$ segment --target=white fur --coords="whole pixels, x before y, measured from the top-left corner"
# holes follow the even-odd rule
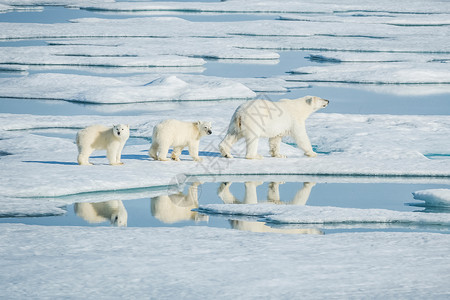
[[[263,183],[261,182],[245,182],[245,192],[243,200],[240,200],[234,196],[230,189],[232,183],[228,182],[222,182],[218,190],[217,194],[222,201],[227,204],[256,204],[262,202],[257,200],[257,187]],[[251,222],[243,220],[230,220],[230,223],[233,229],[255,232],[269,232],[289,234],[322,234],[324,233],[317,229],[302,229],[300,228],[296,229],[274,228],[267,226],[267,224],[263,222]],[[315,184],[312,182],[305,182],[302,188],[299,190],[291,201],[284,201],[280,200],[279,187],[284,182],[271,182],[268,184],[267,199],[268,202],[277,204],[300,205],[305,205]]]
[[[124,146],[129,137],[129,125],[119,124],[119,125],[115,125],[111,128],[101,125],[93,125],[80,130],[77,134],[76,141],[78,148],[78,163],[81,165],[91,165],[89,162],[89,157],[94,150],[107,150],[107,157],[111,165],[117,165],[122,164],[121,159],[121,154]]]
[[[211,128],[211,122],[187,122],[171,119],[160,122],[154,127],[153,132],[151,148],[149,150],[149,156],[156,160],[168,161],[167,154],[170,147],[173,147],[171,159],[178,161],[183,148],[188,147],[190,156],[192,157],[194,161],[201,161],[198,155],[199,142],[201,137],[212,133]]]
[[[111,200],[111,201],[92,203],[76,203],[74,206],[75,213],[80,217],[84,219],[90,223],[99,223],[107,221],[110,221],[111,224],[117,226],[127,226],[127,212],[121,200]]]
[[[151,203],[151,212],[154,217],[165,223],[173,223],[190,220],[201,221],[207,221],[209,216],[202,215],[192,209],[198,208],[198,190],[199,182],[195,182],[189,187],[187,195],[181,192],[170,195],[163,195],[152,198]]]
[[[230,152],[232,145],[242,138],[245,138],[246,144],[246,159],[261,159],[262,157],[257,153],[259,138],[262,137],[269,138],[270,154],[274,157],[286,157],[279,153],[280,142],[283,136],[289,135],[294,138],[299,148],[303,150],[307,156],[312,157],[318,156],[313,150],[309,139],[306,132],[305,121],[312,113],[327,106],[329,101],[313,96],[307,96],[297,99],[284,99],[277,102],[273,102],[265,100],[255,100],[244,103],[237,108],[230,122],[227,134],[219,146],[221,154],[225,157],[229,158],[233,157]]]

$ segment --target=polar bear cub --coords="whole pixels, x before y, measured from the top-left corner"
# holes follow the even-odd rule
[[[210,135],[212,132],[210,122],[196,121],[198,122],[186,122],[173,119],[169,119],[161,122],[154,127],[153,132],[151,148],[149,150],[149,156],[156,160],[168,161],[167,154],[170,147],[173,147],[171,158],[176,161],[180,161],[179,157],[183,148],[188,147],[190,156],[192,157],[194,161],[201,161],[198,155],[199,145],[200,138],[206,135]]]
[[[124,146],[129,137],[129,125],[119,124],[112,127],[113,128],[100,125],[92,125],[81,130],[77,133],[76,140],[78,148],[78,164],[83,165],[91,165],[88,160],[94,150],[107,150],[107,157],[111,165],[118,165],[123,164],[121,161],[121,154]]]
[[[76,214],[90,223],[100,223],[109,220],[112,225],[117,226],[127,226],[127,221],[128,215],[126,209],[123,204],[121,200],[111,200],[109,201],[93,203],[75,203],[74,208]]]
[[[263,157],[257,153],[259,138],[262,137],[269,138],[270,153],[272,157],[286,157],[279,153],[280,142],[283,136],[289,135],[293,137],[297,144],[305,153],[309,157],[318,156],[313,150],[309,139],[306,132],[305,121],[312,113],[327,106],[330,101],[314,96],[306,96],[298,99],[284,99],[277,102],[273,102],[265,100],[255,100],[247,102],[239,106],[233,115],[228,129],[227,134],[219,146],[222,156],[229,158],[233,157],[230,152],[231,146],[243,137],[246,142],[246,159],[260,159]]]

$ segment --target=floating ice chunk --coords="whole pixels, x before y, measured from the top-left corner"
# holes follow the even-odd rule
[[[446,226],[450,226],[450,215],[446,214],[440,214],[409,212],[403,212],[380,209],[362,209],[313,206],[292,206],[268,204],[260,204],[256,205],[248,204],[211,204],[207,205],[200,205],[198,211],[202,213],[215,214],[257,216],[262,218],[267,222],[278,223],[301,224],[349,223],[405,223],[434,224]]]
[[[446,59],[450,57],[450,54],[424,53],[409,53],[377,52],[370,53],[352,52],[331,52],[327,53],[323,52],[311,52],[307,58],[312,61],[316,62],[329,63],[361,62],[366,63],[374,63],[378,62],[382,63],[405,62],[423,63],[432,62],[445,62]]]
[[[450,10],[444,2],[437,6],[432,2],[427,4],[422,1],[409,2],[406,6],[403,2],[381,1],[374,2],[364,1],[365,2],[344,1],[337,3],[334,1],[326,1],[319,3],[312,1],[307,2],[289,1],[283,1],[282,6],[280,3],[271,1],[250,0],[244,2],[234,0],[208,3],[202,2],[131,2],[101,3],[89,5],[85,5],[81,4],[76,6],[89,10],[108,11],[135,13],[146,12],[158,12],[162,11],[173,12],[186,12],[239,13],[279,13],[312,14],[310,13],[325,14],[337,13],[344,14],[373,14],[381,13],[385,14],[410,13],[448,13]]]
[[[159,101],[209,100],[228,99],[248,99],[257,96],[254,92],[242,84],[233,80],[215,77],[189,75],[162,77],[144,75],[138,76],[109,78],[105,77],[87,76],[64,74],[50,74],[37,74],[21,78],[0,79],[1,90],[0,97],[6,97],[36,99],[49,99],[91,103],[129,103]],[[22,89],[25,85],[28,89]]]
[[[2,3],[0,3],[0,13],[5,13],[15,11],[42,11],[44,7],[38,6],[23,6],[26,5],[31,5],[29,4],[19,4],[18,1],[12,1],[6,0],[4,1],[2,0]],[[12,5],[7,5],[7,4],[11,4]]]
[[[48,5],[55,6],[68,5],[75,4],[82,5],[106,3],[110,2],[114,2],[114,0],[1,0],[2,2],[3,3],[11,5],[23,6],[40,5]]]
[[[367,64],[354,63],[350,64],[335,64],[322,67],[302,67],[292,71],[293,76],[286,77],[286,80],[290,81],[313,82],[355,83],[362,84],[450,84],[450,72],[448,72],[448,65],[444,64],[418,63],[387,63]]]
[[[108,67],[184,67],[201,66],[206,62],[200,58],[194,58],[172,55],[150,55],[142,53],[142,56],[133,53],[119,52],[117,50],[113,52],[111,48],[101,47],[94,48],[85,46],[83,50],[79,47],[4,47],[0,48],[0,64],[11,65],[35,65],[43,66],[47,65],[62,66],[85,66]]]
[[[430,190],[425,190],[417,191],[413,193],[414,199],[419,200],[425,201],[425,206],[450,206],[450,190],[448,189],[428,189]]]

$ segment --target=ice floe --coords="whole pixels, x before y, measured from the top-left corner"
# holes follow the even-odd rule
[[[424,153],[445,153],[449,148],[448,141],[450,122],[449,116],[413,116],[314,114],[307,122],[307,128],[311,140],[319,156],[313,159],[305,157],[298,148],[282,142],[281,153],[288,155],[287,159],[269,158],[267,141],[261,140],[259,153],[266,157],[260,161],[243,159],[245,152],[244,143],[237,143],[233,149],[234,159],[221,158],[217,146],[224,135],[234,108],[227,103],[222,103],[191,105],[180,109],[164,111],[164,118],[176,118],[184,120],[201,119],[213,121],[213,134],[201,140],[200,156],[204,158],[203,163],[195,163],[186,155],[181,156],[182,162],[160,162],[151,160],[148,156],[149,142],[125,145],[123,156],[124,166],[114,167],[108,165],[103,152],[93,155],[93,167],[81,167],[76,164],[77,151],[74,140],[77,129],[95,123],[110,124],[121,123],[130,124],[132,131],[131,136],[150,139],[154,125],[162,119],[160,112],[139,116],[38,116],[14,114],[0,114],[2,137],[0,141],[0,150],[12,154],[0,157],[0,173],[3,179],[0,183],[1,197],[57,197],[81,193],[167,186],[178,175],[203,175],[208,180],[215,180],[215,176],[235,174],[257,174],[262,175],[279,174],[354,176],[403,176],[407,178],[424,177],[447,181],[450,174],[449,159],[428,159]],[[41,128],[52,130],[65,129],[67,133],[62,137],[36,134],[32,131]],[[111,177],[121,178],[111,186]]]
[[[143,75],[124,77],[112,77],[90,76],[50,73],[45,73],[16,78],[0,78],[1,91],[0,96],[6,98],[46,99],[53,100],[63,100],[76,102],[109,104],[116,103],[130,103],[160,101],[208,100],[231,99],[249,99],[257,96],[254,92],[239,82],[224,78],[190,75],[167,76]],[[22,86],[29,87],[24,90]]]
[[[45,47],[0,47],[0,65],[38,66],[67,66],[75,67],[80,66],[103,67],[145,67],[149,68],[162,67],[189,67],[202,66],[205,62],[202,58],[194,58],[172,55],[140,55],[133,53],[121,53],[117,51],[112,52],[107,48],[103,47],[89,51],[93,47],[85,47],[83,51],[80,46],[75,47]]]
[[[401,14],[428,13],[432,14],[449,13],[450,11],[446,6],[446,2],[440,2],[442,5],[434,5],[430,3],[424,4],[423,1],[412,1],[405,5],[403,1],[395,2],[385,1],[369,2],[365,1],[363,8],[359,2],[351,1],[344,1],[337,3],[334,1],[324,1],[319,3],[312,1],[284,1],[282,5],[269,1],[263,1],[253,0],[242,3],[242,1],[233,0],[231,1],[225,1],[208,3],[200,2],[196,3],[188,2],[148,2],[104,3],[100,2],[93,5],[83,5],[83,2],[75,6],[85,9],[104,11],[129,12],[140,12],[144,11],[151,12],[192,12],[197,13],[201,12],[218,13],[270,13],[321,14],[339,13],[344,14],[371,14],[376,15],[380,13],[387,14]],[[77,1],[73,1],[75,5]]]
[[[430,225],[430,224],[446,226],[450,225],[450,214],[428,213],[402,212],[380,209],[367,209],[345,208],[331,207],[287,205],[263,204],[254,205],[250,204],[235,205],[229,204],[210,204],[206,205],[200,205],[198,209],[199,213],[254,216],[262,218],[264,221],[274,223],[299,224],[316,224],[339,223],[396,223],[419,224]]]
[[[372,84],[443,84],[450,85],[450,72],[447,64],[431,63],[418,63],[414,64],[408,63],[398,63],[382,64],[377,63],[373,64],[335,64],[324,67],[302,67],[291,71],[295,76],[288,77],[287,80],[294,81],[319,82],[351,83]]]
[[[158,17],[114,19],[90,18],[73,19],[70,23],[48,24],[4,23],[0,35],[1,40],[43,39],[49,42],[49,46],[12,48],[0,48],[0,63],[7,66],[12,64],[31,67],[54,68],[63,66],[74,68],[86,66],[123,68],[125,72],[133,72],[133,68],[155,67],[196,66],[204,64],[204,59],[234,60],[232,62],[261,61],[276,62],[279,56],[275,51],[292,50],[314,51],[309,58],[315,62],[326,62],[321,65],[291,69],[295,73],[302,73],[282,78],[296,82],[304,82],[336,84],[351,84],[367,88],[364,84],[377,85],[368,88],[379,90],[385,88],[379,83],[394,84],[441,84],[430,89],[430,93],[447,92],[450,81],[446,65],[449,59],[450,27],[445,25],[450,7],[441,4],[439,12],[433,5],[424,5],[419,1],[405,7],[384,1],[382,5],[370,3],[361,8],[352,2],[340,4],[321,4],[290,2],[280,5],[267,2],[263,4],[229,1],[217,3],[165,3],[146,2],[90,3],[86,6],[75,1],[74,5],[97,11],[162,11],[193,12],[192,7],[196,7],[198,11],[231,12],[243,11],[254,12],[295,12],[298,18],[288,16],[283,20],[269,20],[222,22],[195,22],[173,17]],[[393,87],[392,89],[402,89],[405,94],[406,87]],[[423,16],[424,11],[430,15],[428,19]]]
[[[448,189],[432,189],[428,190],[425,190],[417,191],[413,193],[414,199],[424,201],[424,204],[416,204],[416,203],[413,205],[426,206],[446,206],[446,207],[450,206],[450,190]]]

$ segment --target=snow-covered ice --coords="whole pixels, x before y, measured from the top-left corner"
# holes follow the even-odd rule
[[[432,189],[428,190],[425,190],[417,191],[413,193],[414,199],[425,201],[424,206],[446,206],[446,207],[450,206],[450,190],[448,189]]]
[[[4,298],[67,298],[100,299],[124,297],[170,299],[181,297],[187,299],[212,298],[219,299],[242,298],[344,298],[350,296],[358,298],[425,298],[444,299],[448,297],[449,268],[448,251],[450,244],[449,235],[426,233],[352,233],[328,235],[284,235],[255,233],[203,227],[169,228],[79,228],[52,226],[33,226],[2,224],[0,232],[0,259],[2,267],[0,286]]]
[[[192,104],[183,110],[164,111],[165,118],[213,120],[213,135],[203,138],[200,145],[200,154],[205,160],[201,163],[194,162],[187,156],[182,156],[182,162],[160,162],[151,160],[147,153],[150,143],[126,144],[123,154],[124,166],[114,167],[108,165],[103,153],[99,151],[100,156],[92,160],[97,166],[84,168],[76,165],[77,150],[74,141],[76,131],[94,122],[106,124],[129,123],[132,130],[131,137],[150,139],[154,125],[161,120],[160,113],[138,116],[46,116],[11,114],[0,114],[2,137],[0,141],[0,150],[12,154],[0,157],[0,173],[3,179],[0,183],[0,193],[4,198],[26,197],[53,197],[89,192],[165,186],[178,174],[195,175],[206,175],[213,181],[215,175],[240,174],[302,174],[314,175],[439,177],[448,182],[450,159],[429,159],[425,155],[431,153],[447,153],[449,146],[450,116],[349,115],[317,113],[308,119],[307,126],[311,140],[319,154],[318,158],[307,158],[298,148],[283,142],[281,150],[288,159],[269,158],[267,141],[260,140],[260,153],[266,157],[260,161],[252,161],[244,159],[245,148],[242,142],[235,145],[232,153],[237,157],[231,160],[220,157],[217,146],[225,132],[235,107],[224,101],[213,105],[206,103]],[[37,129],[58,130],[66,129],[66,137],[44,136],[32,132]],[[122,178],[111,186],[110,177]],[[70,183],[65,179],[68,173],[71,177]]]

